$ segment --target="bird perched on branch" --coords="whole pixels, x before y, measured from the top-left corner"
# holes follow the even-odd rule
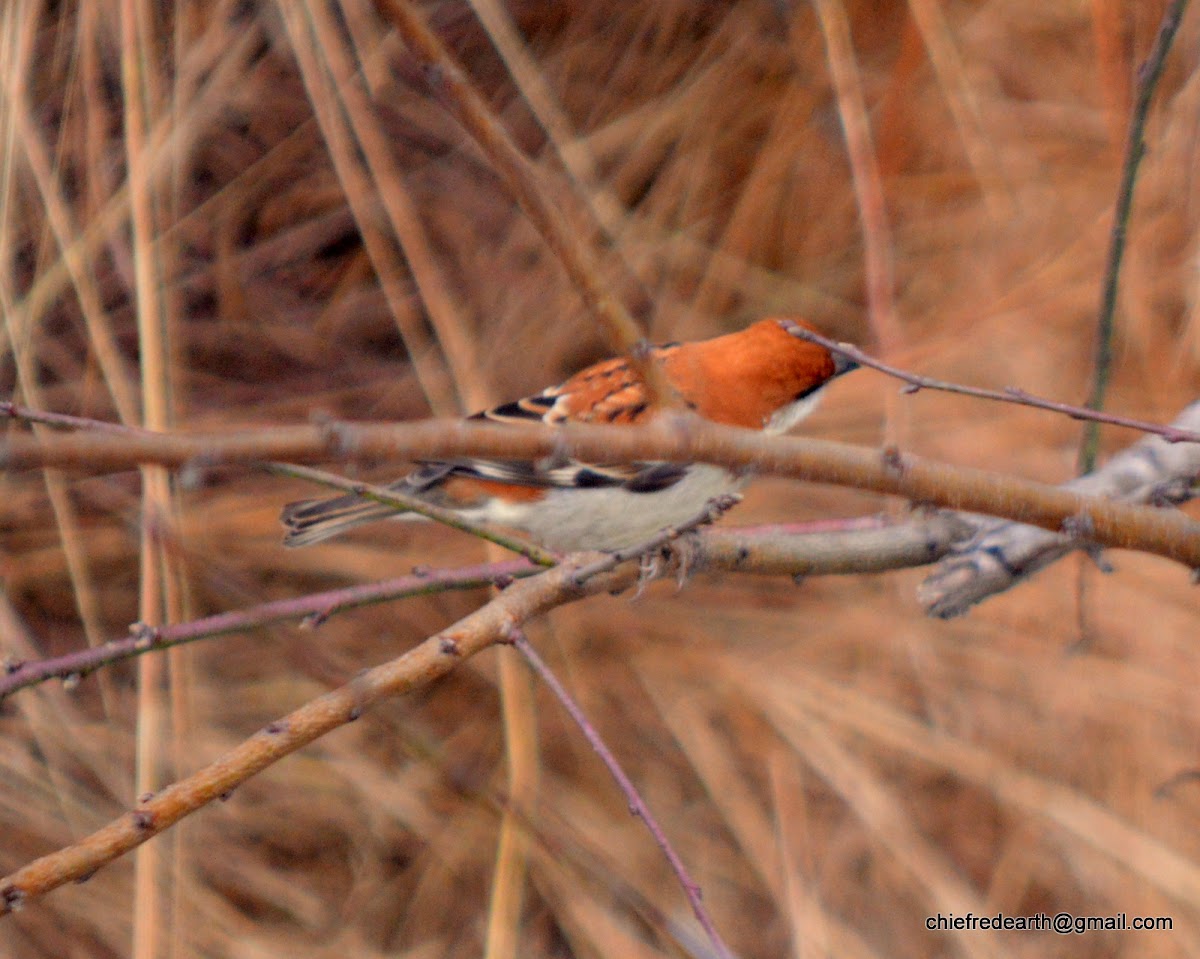
[[[424,463],[389,488],[457,512],[470,521],[519,529],[552,550],[617,549],[636,545],[664,528],[690,520],[714,497],[738,490],[748,478],[717,465],[658,462],[607,464],[566,461],[519,461],[466,458]],[[701,417],[724,424],[780,434],[813,411],[824,385],[857,365],[819,345],[788,334],[786,323],[812,329],[799,320],[767,318],[743,330],[703,341],[664,344],[648,351],[684,404]],[[508,424],[608,423],[622,425],[642,423],[654,414],[645,386],[626,357],[597,362],[562,383],[543,392],[475,414],[471,419]],[[295,547],[319,542],[365,523],[384,518],[421,518],[353,495],[296,502],[284,507],[285,545]]]

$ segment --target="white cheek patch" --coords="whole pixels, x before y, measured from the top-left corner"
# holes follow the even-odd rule
[[[771,417],[764,426],[764,432],[772,434],[784,433],[793,427],[813,412],[819,404],[824,388],[821,388],[777,411]]]
[[[523,502],[507,502],[498,498],[491,498],[484,505],[467,510],[461,510],[462,515],[474,522],[481,522],[516,528],[525,528],[531,515],[540,504],[535,504],[531,509],[531,504]]]

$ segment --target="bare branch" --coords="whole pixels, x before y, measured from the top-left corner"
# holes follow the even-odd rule
[[[131,627],[129,636],[62,656],[35,661],[6,663],[0,679],[0,701],[15,692],[53,678],[78,678],[105,666],[149,652],[204,639],[257,629],[271,624],[296,620],[314,627],[340,611],[399,599],[445,591],[485,588],[535,574],[540,568],[524,560],[509,561],[449,570],[414,571],[412,575],[370,584],[328,591],[297,598],[266,603],[243,610],[226,612],[182,623],[151,627],[139,623]]]
[[[776,437],[713,423],[694,416],[664,413],[647,425],[619,427],[577,424],[559,428],[513,428],[459,421],[434,420],[398,425],[337,423],[213,434],[10,436],[0,443],[0,468],[20,469],[50,466],[116,470],[148,462],[194,467],[279,460],[307,462],[388,458],[393,460],[436,459],[457,456],[532,459],[552,455],[611,461],[709,462],[733,468],[851,487],[904,497],[914,502],[1003,517],[1058,532],[1070,530],[1099,545],[1143,550],[1200,568],[1200,524],[1178,514],[1098,499],[1063,489],[972,468],[942,465],[891,449],[881,452],[812,438]]]
[[[626,799],[630,812],[642,820],[675,874],[696,917],[721,959],[732,959],[733,954],[720,935],[702,900],[702,892],[634,784],[577,703],[519,628],[515,628],[507,639],[521,654],[562,705],[607,769]]]
[[[515,584],[481,608],[397,658],[362,673],[351,682],[309,702],[266,727],[205,768],[140,801],[137,807],[76,843],[35,860],[0,881],[0,916],[62,885],[85,878],[212,801],[226,796],[236,787],[275,762],[357,717],[377,702],[423,686],[453,669],[457,664],[510,635],[522,623],[571,597],[627,586],[638,574],[631,568],[594,577],[581,586],[575,583],[576,565],[570,562]]]
[[[838,342],[784,320],[780,323],[795,337],[819,344],[854,361],[861,366],[873,368],[908,384],[906,391],[912,393],[925,389],[954,393],[983,399],[1019,405],[1061,413],[1077,420],[1084,420],[1124,427],[1159,436],[1169,442],[1200,442],[1200,430],[1179,428],[1176,424],[1164,425],[1037,397],[1016,387],[1008,387],[1000,391],[958,384],[908,372],[872,357],[851,344]]]
[[[801,534],[778,526],[719,528],[704,531],[697,539],[689,559],[694,571],[706,569],[767,575],[787,575],[797,579],[806,576],[875,573],[926,565],[943,557],[972,532],[973,526],[959,514],[941,511],[925,515],[918,515],[907,522],[888,525],[881,522],[876,528]]]
[[[1115,204],[1114,216],[1102,287],[1101,302],[1098,314],[1096,350],[1092,389],[1088,398],[1088,407],[1098,411],[1103,405],[1112,363],[1112,341],[1120,274],[1138,169],[1145,152],[1144,132],[1151,101],[1188,0],[1172,0],[1164,14],[1151,52],[1139,69],[1137,92],[1128,130],[1121,177]],[[1079,455],[1079,471],[1086,474],[1093,469],[1099,448],[1099,431],[1095,420],[1085,428]]]
[[[1078,540],[1026,525],[975,518],[976,532],[963,552],[945,559],[919,589],[919,600],[931,615],[947,618],[963,614],[974,604],[1010,588],[1081,546]],[[1159,436],[1150,436],[1121,452],[1096,471],[1064,485],[1071,490],[1093,496],[1103,496],[1130,502],[1165,504],[1180,502],[1196,495],[1193,485],[1200,474],[1200,446],[1193,444],[1173,444]],[[1181,429],[1200,428],[1200,401],[1186,408],[1172,425]]]
[[[501,586],[538,573],[539,567],[523,559],[452,569],[415,570],[410,576],[283,600],[152,629],[134,623],[128,636],[61,656],[37,660],[7,662],[0,677],[0,701],[19,691],[55,678],[73,681],[114,663],[172,646],[248,631],[276,623],[297,620],[304,626],[316,627],[338,613],[368,605],[439,592]],[[954,513],[939,513],[888,526],[881,520],[870,520],[871,528],[810,532],[812,524],[776,525],[705,530],[690,543],[687,559],[691,571],[712,570],[750,574],[800,576],[878,572],[934,563],[972,533],[974,526]],[[607,557],[580,573],[584,578],[615,567]]]

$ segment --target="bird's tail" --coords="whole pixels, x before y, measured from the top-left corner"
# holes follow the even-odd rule
[[[294,502],[284,506],[280,519],[286,530],[282,545],[289,547],[301,547],[322,541],[364,524],[385,518],[407,516],[415,518],[415,514],[406,514],[400,510],[353,495],[345,495],[332,498],[311,499]]]

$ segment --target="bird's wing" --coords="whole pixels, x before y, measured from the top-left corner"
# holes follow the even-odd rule
[[[567,457],[550,457],[535,461],[468,458],[424,462],[405,479],[405,485],[419,492],[436,486],[455,475],[537,488],[585,488],[620,487],[637,492],[651,492],[671,487],[685,475],[688,465],[662,462],[621,463],[590,463]],[[626,358],[618,358],[591,365],[562,384],[534,395],[474,414],[470,420],[512,425],[540,423],[557,427],[570,422],[632,425],[648,417],[650,410],[646,388]],[[652,355],[658,360],[676,348],[674,344],[654,348]]]

